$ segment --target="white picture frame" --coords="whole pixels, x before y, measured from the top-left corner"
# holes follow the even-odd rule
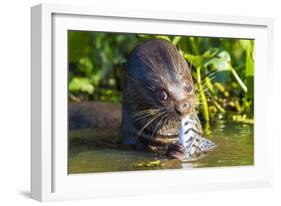
[[[106,197],[142,194],[199,191],[208,191],[216,189],[233,189],[253,187],[268,187],[273,185],[273,142],[274,136],[269,124],[272,113],[272,104],[270,92],[273,87],[269,77],[273,76],[272,56],[273,20],[268,18],[209,15],[182,13],[164,13],[157,11],[116,10],[108,8],[92,8],[88,7],[50,4],[42,4],[31,8],[31,47],[32,51],[31,70],[32,88],[31,111],[31,197],[37,200],[44,201]],[[255,165],[246,167],[207,168],[187,170],[171,170],[99,173],[75,175],[67,175],[67,167],[67,108],[66,104],[67,100],[67,37],[66,31],[70,29],[96,31],[107,31],[141,33],[177,34],[185,35],[231,37],[248,38],[255,38],[255,126],[254,130],[255,138]],[[263,93],[267,93],[267,98],[263,98]]]

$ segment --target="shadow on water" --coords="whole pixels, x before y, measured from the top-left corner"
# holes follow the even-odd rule
[[[254,163],[254,144],[253,125],[230,122],[220,121],[210,126],[211,134],[206,137],[212,140],[217,146],[215,149],[200,157],[196,160],[184,163],[177,160],[168,160],[167,158],[155,155],[156,154],[134,151],[129,149],[125,146],[122,146],[117,132],[109,132],[105,130],[89,129],[77,130],[69,131],[69,150],[68,171],[70,174],[79,173],[105,172],[122,171],[147,170],[164,169],[172,169],[208,167],[232,166],[253,165]]]

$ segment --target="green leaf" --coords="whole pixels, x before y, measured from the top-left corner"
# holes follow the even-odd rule
[[[186,53],[185,55],[184,53],[184,58],[194,66],[197,68],[202,66],[203,61],[204,57],[200,55],[194,55]]]
[[[182,37],[180,36],[175,36],[172,41],[172,44],[175,46],[178,44]]]
[[[71,62],[75,62],[79,61],[80,58],[87,56],[90,52],[92,47],[91,42],[92,42],[91,37],[91,33],[89,32],[71,31],[69,31],[68,34],[68,61]]]
[[[204,64],[205,67],[209,67],[210,66],[213,70],[214,68],[217,72],[226,71],[230,71],[230,67],[231,68],[229,63],[223,59],[215,58],[213,58],[211,59]]]
[[[167,36],[157,35],[156,38],[163,39],[169,41],[171,41],[169,37]]]
[[[94,91],[94,87],[90,82],[88,78],[78,77],[76,77],[72,79],[69,85],[69,90],[72,92],[87,92],[88,94],[92,94]]]
[[[225,61],[229,63],[231,62],[231,58],[229,53],[226,51],[222,51],[217,53],[217,57],[224,60]]]
[[[224,51],[219,51],[221,52],[217,52],[216,55],[214,52],[211,54],[215,54],[215,56],[216,57],[211,58],[205,62],[204,66],[205,68],[210,67],[218,72],[228,71],[232,71],[231,72],[238,83],[244,91],[245,92],[249,91],[247,87],[241,79],[238,74],[232,66],[231,63],[231,58],[228,52]]]
[[[220,51],[220,49],[216,48],[212,48],[210,49],[205,52],[204,51],[203,57],[206,59],[212,58],[216,56]]]
[[[254,92],[254,62],[248,57],[246,57],[246,83],[248,90],[247,96],[251,98],[253,98]]]
[[[197,77],[197,83],[199,95],[199,99],[202,105],[202,111],[204,119],[204,120],[208,122],[210,118],[209,113],[209,109],[208,105],[207,98],[204,91],[202,82],[201,77],[201,70],[199,66],[197,69],[196,67]]]
[[[206,86],[211,93],[212,95],[216,95],[214,86],[211,80],[207,75],[204,79],[204,85],[206,85]]]
[[[252,40],[240,40],[240,42],[243,47],[246,51],[246,72],[245,70],[246,76],[246,84],[248,88],[248,91],[247,96],[251,98],[253,98],[254,92],[254,61],[253,57],[254,45],[254,41]]]
[[[239,40],[239,41],[241,45],[244,49],[244,50],[248,51],[252,51],[253,49],[253,40],[247,40],[241,39],[243,40]]]
[[[214,48],[213,48],[208,50],[202,55],[194,55],[186,53],[184,56],[187,61],[188,61],[197,68],[200,67],[204,68],[206,67],[205,63],[211,60],[215,58],[214,57],[218,54],[219,50],[220,49]],[[211,61],[210,64],[212,63]]]
[[[224,51],[218,52],[216,54],[214,50],[213,53],[208,54],[208,58],[210,56],[211,58],[205,62],[204,67],[208,67],[210,66],[214,69],[219,72],[222,71],[230,71],[231,69],[231,64],[230,66],[231,59],[230,54],[229,56],[228,52]],[[205,55],[207,56],[206,53]],[[213,57],[214,56],[216,57]]]
[[[251,55],[250,52],[246,52],[246,76],[254,76],[254,62],[252,58],[251,59]]]
[[[92,73],[93,69],[93,64],[90,58],[88,57],[84,57],[80,59],[79,62],[78,69],[84,73],[86,75],[84,76],[90,77]]]

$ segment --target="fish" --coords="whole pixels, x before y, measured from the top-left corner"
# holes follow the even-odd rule
[[[214,143],[210,140],[202,136],[204,135],[199,132],[200,131],[199,127],[201,127],[198,122],[193,120],[193,118],[191,118],[191,115],[188,115],[183,118],[182,118],[180,127],[179,138],[179,144],[182,144],[184,147],[184,159],[182,160],[190,160],[195,158],[201,155],[202,154],[212,150],[216,147],[216,144]]]

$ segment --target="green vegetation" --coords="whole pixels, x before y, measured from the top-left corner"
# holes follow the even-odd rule
[[[122,74],[123,70],[122,66],[126,61],[129,54],[135,46],[148,39],[155,38],[162,38],[172,42],[181,52],[186,60],[192,65],[192,73],[197,89],[199,102],[198,113],[206,122],[216,118],[229,118],[235,121],[246,123],[253,123],[254,113],[254,60],[253,56],[254,48],[254,40],[249,40],[222,38],[172,36],[141,35],[93,32],[68,31],[68,38],[69,87],[69,97],[71,101],[81,101],[85,100],[119,102],[122,102]]]

